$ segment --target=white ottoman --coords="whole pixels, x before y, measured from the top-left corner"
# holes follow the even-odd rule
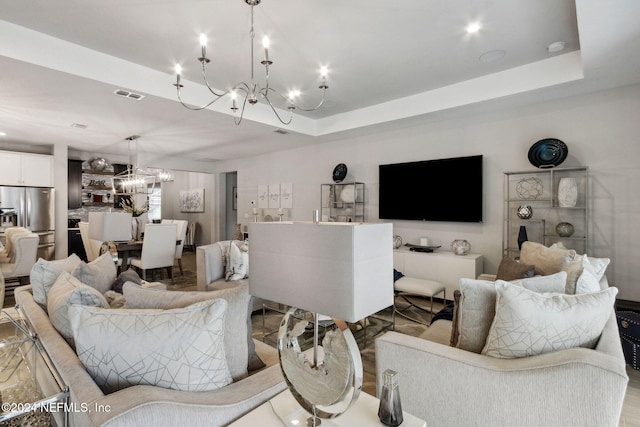
[[[446,300],[446,289],[445,285],[439,282],[431,280],[414,278],[405,276],[395,281],[394,286],[394,290],[397,296],[403,297],[410,305],[422,310],[430,312],[430,321],[433,317],[433,297],[438,294],[443,293],[443,300]],[[406,298],[408,296],[413,296],[428,297],[430,300],[430,309],[428,310],[415,304]],[[407,316],[396,309],[394,303],[394,313],[397,313],[413,321],[420,323],[426,323]]]

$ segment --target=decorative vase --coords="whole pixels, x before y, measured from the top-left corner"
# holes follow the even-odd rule
[[[139,240],[138,235],[139,237],[139,222],[137,217],[132,217],[131,224],[132,224],[132,228],[131,232],[132,240]]]
[[[574,226],[570,223],[566,222],[562,222],[558,224],[557,223],[556,230],[557,234],[561,237],[569,237],[574,234],[575,230]]]
[[[470,252],[471,248],[471,247],[470,243],[466,240],[461,239],[457,239],[452,242],[450,246],[452,251],[454,252],[454,254],[462,256],[466,255]]]
[[[402,240],[401,236],[397,235],[394,235],[393,238],[393,248],[396,249],[400,248],[400,245],[401,247],[403,241]]]
[[[517,216],[521,219],[529,219],[532,217],[533,213],[532,207],[529,205],[520,205],[517,209],[517,213],[516,211]]]
[[[528,240],[527,232],[525,226],[521,226],[520,225],[517,239],[518,247],[520,250],[522,248],[522,244],[526,241]]]
[[[558,205],[561,207],[572,207],[576,206],[578,195],[578,191],[576,179],[568,177],[560,179],[558,186]]]
[[[382,424],[392,427],[396,427],[402,424],[403,420],[403,415],[398,387],[398,377],[397,372],[387,369],[383,375],[383,384],[380,396],[380,401],[379,405],[378,416]]]

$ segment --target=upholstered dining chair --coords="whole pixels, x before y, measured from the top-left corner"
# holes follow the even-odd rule
[[[19,279],[21,283],[28,283],[30,272],[37,259],[37,253],[39,241],[39,236],[31,232],[26,233],[20,233],[13,236],[13,249],[15,256],[11,262],[0,264],[0,271],[5,279],[15,278]]]
[[[174,224],[177,226],[177,230],[176,241],[181,242],[175,245],[175,254],[174,258],[178,261],[179,270],[181,275],[184,275],[182,264],[182,256],[185,243],[188,225],[188,221],[184,220],[177,220],[163,219],[161,223],[164,224]]]
[[[102,242],[98,240],[92,239],[89,236],[89,222],[79,222],[78,225],[80,231],[81,237],[87,258],[87,261],[90,262],[96,259],[99,255],[100,249]]]
[[[139,257],[130,258],[130,265],[142,271],[142,279],[146,281],[146,270],[166,268],[173,284],[174,283],[173,268],[176,245],[177,224],[147,224],[145,230],[141,253]]]
[[[22,227],[10,227],[5,230],[5,243],[3,251],[0,252],[0,262],[13,262],[15,259],[15,248],[13,247],[13,243],[14,237],[20,234],[32,232],[26,228]]]

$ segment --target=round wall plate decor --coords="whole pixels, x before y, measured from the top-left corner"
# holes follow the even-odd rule
[[[345,178],[347,174],[347,166],[343,163],[339,163],[341,164],[336,165],[333,171],[332,176],[334,182],[338,183],[342,182]]]
[[[568,148],[566,144],[560,140],[551,138],[539,140],[530,147],[528,154],[528,158],[531,164],[539,168],[551,168],[559,165],[566,159],[568,152]]]

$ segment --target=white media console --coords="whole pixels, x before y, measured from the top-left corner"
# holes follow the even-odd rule
[[[437,281],[445,285],[446,289],[446,296],[447,300],[453,300],[453,294],[456,289],[459,289],[459,280],[462,278],[476,278],[483,273],[483,256],[478,254],[470,254],[462,256],[456,255],[453,252],[437,251],[429,253],[419,252],[412,252],[407,247],[402,247],[394,250],[394,268],[408,277]]]

